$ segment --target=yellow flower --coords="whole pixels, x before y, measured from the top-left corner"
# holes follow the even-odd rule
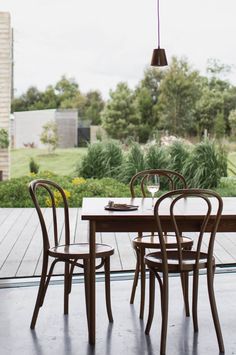
[[[71,193],[67,190],[63,190],[67,199],[69,199],[71,195]]]
[[[59,191],[55,191],[53,195],[54,195],[55,205],[57,207],[58,207],[62,204],[63,200],[60,192]],[[46,206],[51,207],[52,207],[52,202],[50,197],[47,197],[45,201]],[[63,190],[67,199],[69,199],[71,195],[71,193],[67,190]]]
[[[84,178],[80,177],[77,177],[73,179],[72,182],[73,185],[80,185],[86,183],[86,180]]]
[[[52,207],[52,203],[51,198],[47,197],[45,201],[47,207]]]

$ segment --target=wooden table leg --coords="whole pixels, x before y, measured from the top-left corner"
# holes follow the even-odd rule
[[[89,242],[90,246],[89,273],[89,288],[90,290],[88,303],[89,301],[89,343],[93,345],[94,343],[95,345],[96,333],[96,315],[95,300],[96,302],[95,295],[95,240],[96,226],[96,222],[91,220],[89,224]]]

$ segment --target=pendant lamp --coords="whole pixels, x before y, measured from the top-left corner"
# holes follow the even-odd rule
[[[155,66],[159,67],[163,66],[167,66],[168,64],[165,52],[165,49],[161,48],[160,47],[160,15],[159,4],[159,0],[157,0],[157,30],[158,44],[158,48],[154,48],[151,62],[151,66]]]

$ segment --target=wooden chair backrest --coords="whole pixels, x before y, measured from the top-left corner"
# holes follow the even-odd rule
[[[164,177],[167,181],[169,186],[169,190],[175,190],[177,187],[185,189],[187,188],[187,184],[185,178],[179,173],[175,171],[164,169],[149,169],[151,170],[146,170],[139,172],[133,176],[130,182],[130,189],[131,195],[134,199],[135,195],[135,186],[141,178],[140,186],[141,186],[142,197],[146,197],[145,184],[146,178],[147,180],[148,175],[157,175],[161,177]],[[181,185],[180,187],[178,186]]]
[[[57,201],[59,199],[61,203],[64,210],[64,219],[65,241],[65,245],[69,245],[70,243],[69,213],[67,199],[64,190],[56,183],[50,180],[42,179],[37,179],[30,182],[29,187],[29,191],[38,215],[40,221],[42,233],[44,250],[50,249],[50,244],[47,225],[44,216],[39,200],[39,190],[46,190],[45,199],[47,198],[47,203],[52,210],[53,224],[54,246],[58,246],[59,242],[58,231]],[[54,196],[56,192],[56,197]]]
[[[162,224],[159,212],[163,203],[167,204],[171,222],[170,221],[175,237],[176,235],[176,242],[178,254],[178,259],[180,272],[183,266],[182,261],[182,253],[184,252],[180,242],[181,232],[178,222],[178,216],[174,213],[176,212],[178,203],[182,201],[185,204],[180,213],[187,214],[192,213],[188,209],[186,202],[189,198],[195,198],[199,199],[199,207],[201,201],[204,201],[205,209],[203,212],[202,208],[200,215],[202,218],[200,222],[200,230],[198,233],[195,264],[197,269],[202,249],[202,243],[204,235],[206,232],[206,228],[210,235],[207,251],[208,257],[208,261],[211,262],[213,254],[214,243],[223,208],[223,201],[219,194],[213,191],[201,189],[179,189],[181,190],[170,191],[158,198],[154,208],[154,215],[156,220],[160,246],[163,256],[163,263],[165,268],[168,268],[167,263],[167,256],[165,238],[165,231],[163,231]]]

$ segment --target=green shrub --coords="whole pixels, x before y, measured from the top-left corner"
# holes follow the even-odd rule
[[[125,197],[130,196],[129,187],[126,185],[111,178],[104,178],[100,180],[94,179],[90,179],[86,180],[80,177],[74,178],[70,176],[59,176],[49,172],[43,172],[39,174],[30,174],[30,175],[1,182],[0,187],[0,207],[33,207],[33,205],[28,189],[29,182],[35,179],[42,178],[52,180],[62,186],[66,193],[70,207],[81,207],[83,197]],[[47,193],[41,190],[38,196],[40,204],[45,207],[49,206],[47,198]],[[60,200],[58,205],[61,206]]]
[[[104,176],[107,177],[116,177],[119,172],[123,161],[123,157],[122,150],[119,144],[118,144],[113,141],[108,141],[104,146],[104,150],[105,168],[106,170]]]
[[[133,143],[131,147],[123,164],[122,165],[120,174],[118,177],[119,180],[125,183],[129,183],[129,182],[133,175],[137,174],[136,173],[145,169],[144,155],[142,150],[138,143]]]
[[[8,148],[9,144],[9,139],[7,130],[2,128],[1,130],[0,128],[0,147],[1,149],[5,149]]]
[[[225,151],[221,148],[217,148],[214,142],[210,142],[209,140],[205,140],[194,147],[192,152],[186,162],[184,166],[183,173],[187,181],[189,187],[202,188],[216,188],[220,181],[221,177],[227,174],[227,157]]]
[[[218,193],[220,193],[221,196],[229,196],[236,197],[236,177],[232,177],[232,176],[230,177],[222,177],[220,181],[217,189]]]
[[[39,164],[37,164],[35,160],[32,158],[30,160],[29,167],[30,173],[32,173],[37,174],[39,171]]]
[[[109,141],[104,143],[100,142],[97,142],[88,146],[88,150],[86,155],[82,159],[81,164],[77,167],[76,171],[78,175],[87,178],[99,178],[116,176],[119,172],[120,167],[123,159],[122,152],[120,145],[112,141]]]
[[[190,155],[190,151],[187,146],[183,142],[179,141],[175,141],[174,143],[169,146],[169,150],[170,158],[169,168],[174,171],[178,172],[181,174],[182,174],[184,169],[184,165],[186,161],[189,157]]]
[[[88,149],[87,154],[83,157],[82,158],[80,166],[77,166],[76,173],[81,176],[85,178],[99,178],[103,177],[104,173],[104,154],[103,143],[99,142],[96,143],[88,145]]]
[[[167,149],[164,147],[162,147],[157,145],[153,145],[151,146],[150,146],[146,154],[145,159],[145,165],[146,169],[168,169],[169,163],[169,158]]]

